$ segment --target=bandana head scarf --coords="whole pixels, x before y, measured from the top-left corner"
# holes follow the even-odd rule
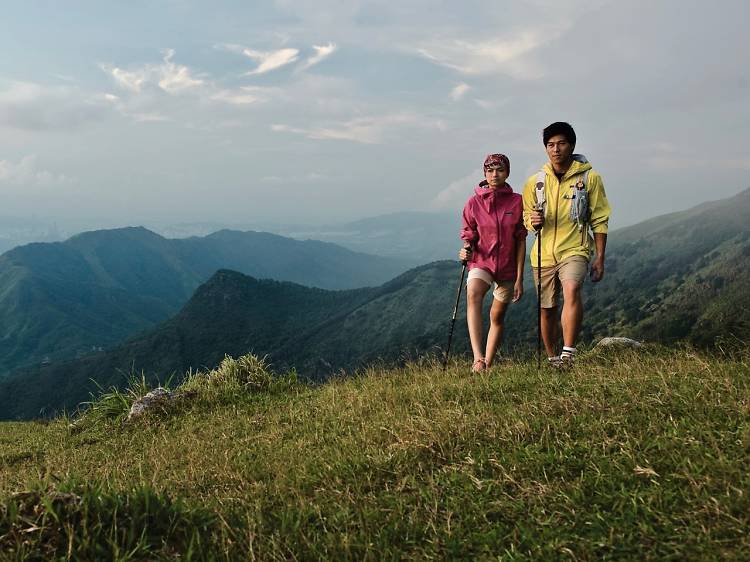
[[[484,161],[483,168],[485,172],[491,167],[498,166],[503,166],[504,169],[509,175],[510,171],[510,163],[508,157],[503,154],[496,153],[498,154],[491,154],[487,155]]]

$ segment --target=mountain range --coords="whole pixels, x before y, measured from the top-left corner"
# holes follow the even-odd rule
[[[401,212],[362,219],[342,224],[319,227],[290,227],[281,229],[278,233],[295,238],[309,238],[331,242],[356,251],[397,258],[407,259],[419,264],[439,260],[452,258],[460,248],[459,232],[461,227],[461,212],[451,213]]]
[[[306,287],[292,283],[257,279],[230,270],[221,270],[200,287],[177,315],[153,329],[105,352],[74,360],[29,367],[0,383],[0,418],[28,417],[74,407],[101,387],[122,386],[129,373],[144,373],[152,380],[157,377],[164,381],[188,370],[215,366],[226,354],[238,356],[249,351],[268,358],[276,370],[296,369],[304,378],[321,380],[342,369],[351,370],[377,360],[395,361],[408,355],[416,356],[444,344],[455,295],[443,289],[457,283],[455,262],[438,262],[413,269],[377,288],[331,291]],[[464,325],[463,302],[454,347],[457,353],[465,351],[469,341],[460,328]]]
[[[461,266],[456,261],[435,262],[410,270],[380,287],[331,292],[278,281],[260,280],[227,270],[220,271],[199,289],[175,317],[107,352],[78,360],[31,367],[0,383],[0,418],[30,417],[76,405],[94,388],[90,378],[105,386],[123,384],[126,372],[141,372],[164,379],[191,369],[215,366],[226,354],[237,355],[251,352],[268,357],[276,370],[296,369],[301,375],[317,380],[379,360],[390,362],[436,350],[445,344]],[[616,335],[661,342],[685,341],[702,346],[750,341],[750,287],[746,281],[750,272],[750,229],[744,217],[750,216],[750,189],[730,199],[705,204],[688,211],[663,216],[610,234],[604,282],[584,285],[586,312],[581,338],[583,344],[604,336]],[[508,310],[505,348],[531,351],[536,340],[536,301],[528,271],[526,296]],[[469,350],[462,301],[452,349],[457,355]]]
[[[380,285],[415,264],[406,260],[362,254],[328,243],[313,240],[301,241],[261,232],[220,231],[208,236],[182,239],[167,239],[143,228],[126,228],[83,233],[60,243],[36,243],[14,248],[0,257],[0,376],[19,366],[68,358],[110,346],[175,314],[199,285],[221,268],[229,268],[258,277],[292,281],[315,287],[338,289]]]

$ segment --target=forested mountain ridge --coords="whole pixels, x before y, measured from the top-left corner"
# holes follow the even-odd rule
[[[396,362],[405,357],[436,351],[445,345],[461,267],[457,261],[443,261],[412,269],[380,287],[347,291],[330,291],[253,278],[231,271],[220,271],[198,289],[178,315],[149,331],[105,353],[75,361],[35,367],[14,373],[14,377],[0,384],[0,417],[28,417],[75,405],[95,388],[89,378],[104,386],[122,384],[131,368],[163,379],[196,368],[213,367],[227,354],[236,356],[250,352],[267,357],[276,370],[294,368],[303,376],[318,380],[344,369],[348,371],[375,361]],[[605,279],[600,284],[585,283],[586,312],[581,339],[582,346],[604,336],[621,335],[657,342],[685,341],[705,347],[721,342],[750,340],[750,232],[742,216],[750,216],[750,189],[734,197],[609,234]],[[536,338],[536,300],[528,271],[525,297],[508,311],[504,346],[532,353]],[[454,336],[454,351],[457,355],[468,350],[463,298]]]
[[[45,357],[54,361],[112,345],[175,314],[198,286],[219,269],[228,268],[259,277],[288,280],[312,286],[339,289],[378,285],[407,269],[412,263],[402,260],[357,253],[329,243],[295,240],[267,233],[253,232],[221,231],[208,236],[183,239],[166,239],[144,228],[133,227],[84,233],[58,243],[35,243],[13,249],[0,256],[0,376],[16,367],[42,361]]]
[[[101,386],[124,385],[129,372],[143,372],[151,379],[164,380],[192,369],[215,366],[226,354],[238,355],[249,351],[268,358],[276,370],[294,368],[305,378],[321,380],[341,369],[350,370],[376,360],[396,361],[407,354],[414,356],[442,345],[454,296],[444,288],[455,282],[455,263],[437,262],[408,271],[380,287],[338,291],[330,291],[270,280],[258,280],[233,271],[221,270],[198,289],[179,314],[158,326],[107,351],[79,359],[29,367],[0,382],[0,419],[32,416],[73,408]],[[456,352],[466,350],[467,339],[459,327],[454,343]]]

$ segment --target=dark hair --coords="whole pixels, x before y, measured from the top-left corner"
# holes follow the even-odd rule
[[[569,143],[575,146],[576,142],[576,135],[572,126],[566,122],[554,122],[543,130],[543,142],[545,147],[550,138],[559,135],[563,135]]]

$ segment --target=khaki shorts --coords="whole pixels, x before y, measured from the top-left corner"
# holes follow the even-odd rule
[[[577,282],[579,286],[583,284],[588,270],[588,260],[582,256],[572,256],[554,266],[541,268],[542,273],[541,278],[541,308],[554,308],[557,304],[561,291],[562,281],[573,281]],[[538,285],[538,279],[537,268],[532,267],[534,282],[535,291]]]
[[[494,281],[497,285],[493,292],[493,297],[497,300],[503,303],[509,303],[512,299],[514,291],[514,281],[504,281],[496,282],[488,272],[480,268],[475,268],[470,270],[467,279],[467,286],[472,279],[479,279],[491,287]]]

